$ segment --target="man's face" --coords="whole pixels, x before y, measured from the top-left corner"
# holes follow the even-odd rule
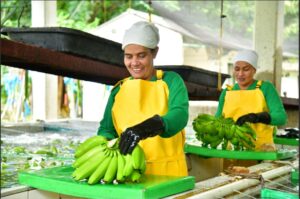
[[[148,80],[155,74],[155,70],[153,66],[153,60],[156,56],[156,54],[157,50],[152,50],[143,46],[134,44],[130,44],[125,47],[124,52],[124,63],[127,69],[131,75],[134,79],[139,79]]]

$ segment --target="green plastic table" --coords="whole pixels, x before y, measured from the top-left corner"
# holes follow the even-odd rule
[[[297,138],[285,138],[275,137],[274,139],[274,143],[277,144],[287,145],[294,146],[299,146],[299,139]]]
[[[266,152],[246,151],[236,151],[230,150],[212,149],[204,147],[199,146],[197,145],[185,144],[185,148],[184,149],[186,153],[196,154],[197,155],[206,157],[210,157],[225,158],[231,159],[252,160],[279,160],[291,158],[297,155],[297,151],[295,150],[279,150],[275,152]]]
[[[33,171],[21,172],[19,174],[19,183],[25,185],[43,190],[79,197],[94,199],[104,198],[107,199],[134,199],[149,199],[160,198],[186,191],[194,188],[195,184],[195,178],[192,176],[180,177],[145,175],[142,179],[141,183],[112,184],[100,184],[90,185],[85,181],[81,181],[79,182],[74,180],[71,175],[74,170],[71,166],[60,166],[62,167],[57,167]]]
[[[261,191],[260,197],[263,199],[299,199],[299,198],[298,194],[294,193],[292,193],[284,191],[274,190],[266,188],[263,188]]]

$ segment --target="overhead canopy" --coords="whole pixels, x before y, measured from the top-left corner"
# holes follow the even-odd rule
[[[156,14],[173,21],[187,30],[200,42],[207,45],[219,46],[220,39],[221,9],[221,1],[152,1],[152,6]],[[255,1],[223,1],[223,13],[226,17],[222,18],[223,24],[222,45],[224,48],[237,50],[238,49],[252,49],[254,24],[255,6]],[[298,57],[299,47],[299,38],[295,36],[285,39],[283,46],[284,56],[291,57]]]

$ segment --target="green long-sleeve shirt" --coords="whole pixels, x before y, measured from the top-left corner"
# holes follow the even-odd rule
[[[260,88],[265,98],[267,106],[269,110],[269,113],[271,117],[271,125],[278,126],[285,125],[287,121],[287,115],[283,106],[282,102],[278,93],[276,89],[271,82],[267,81],[263,81],[261,86]],[[217,110],[215,116],[218,117],[222,115],[225,98],[226,93],[227,89],[223,89],[219,98],[219,102]],[[256,89],[256,87],[258,80],[256,80],[246,89],[248,90],[252,90]],[[236,82],[233,87],[232,90],[240,90],[239,86]]]
[[[163,122],[164,122],[165,130],[160,136],[163,137],[170,137],[174,135],[183,129],[187,125],[188,119],[188,114],[189,116],[188,110],[189,102],[187,90],[184,83],[183,79],[176,73],[171,71],[164,71],[163,79],[166,83],[169,89],[168,110],[166,114],[162,116]],[[112,115],[112,109],[114,101],[116,94],[120,91],[120,86],[116,86],[111,92],[104,112],[103,118],[100,122],[100,126],[99,126],[97,134],[102,135],[108,138],[108,139],[112,139],[118,137],[117,133],[113,124]],[[157,79],[156,77],[152,77],[151,81],[156,81]],[[123,117],[128,117],[125,112]]]

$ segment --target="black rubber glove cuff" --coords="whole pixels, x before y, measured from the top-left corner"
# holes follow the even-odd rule
[[[236,122],[237,125],[242,125],[246,122],[255,123],[261,123],[270,124],[271,120],[271,118],[269,114],[270,113],[264,112],[260,112],[262,113],[250,113],[242,116],[238,118],[238,120]]]
[[[270,114],[267,112],[262,112],[257,114],[258,120],[258,122],[268,124],[270,124],[271,120]]]

